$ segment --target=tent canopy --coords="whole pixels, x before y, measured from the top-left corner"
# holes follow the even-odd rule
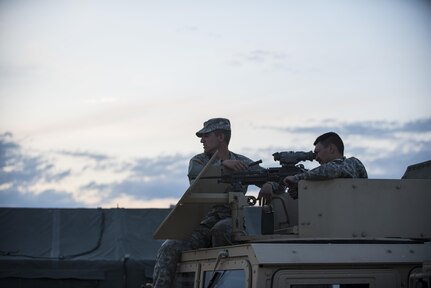
[[[0,208],[0,227],[1,231],[0,244],[0,287],[7,286],[15,286],[17,280],[24,287],[33,287],[30,283],[36,283],[36,279],[43,281],[58,279],[63,279],[61,287],[66,287],[64,279],[75,279],[69,283],[71,287],[80,287],[76,280],[88,281],[98,281],[100,287],[113,287],[121,283],[128,283],[132,286],[150,280],[157,251],[163,241],[153,239],[152,235],[161,222],[168,214],[170,209],[52,209],[27,208]]]

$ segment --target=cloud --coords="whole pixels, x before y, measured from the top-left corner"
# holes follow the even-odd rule
[[[160,155],[154,157],[136,158],[125,161],[103,154],[84,151],[60,151],[55,154],[73,159],[71,168],[63,158],[48,157],[43,151],[38,155],[29,155],[13,138],[13,134],[8,132],[0,135],[0,205],[12,207],[97,207],[118,203],[123,207],[165,207],[169,204],[175,204],[175,199],[179,199],[189,186],[187,176],[188,162],[192,155],[188,154]],[[341,123],[334,120],[323,121],[320,125],[309,124],[293,127],[253,127],[257,129],[271,129],[294,136],[293,139],[301,139],[294,145],[295,149],[310,151],[313,147],[312,142],[319,134],[332,130],[342,135],[346,148],[346,157],[354,156],[360,159],[366,167],[370,178],[401,178],[408,165],[431,160],[431,117],[403,123],[387,121]],[[254,159],[264,158],[264,163],[273,163],[268,167],[275,167],[280,164],[272,160],[272,153],[286,150],[281,142],[279,147],[274,145],[257,149],[252,147],[239,152]],[[308,161],[303,164],[311,170],[317,163]]]
[[[82,203],[77,202],[72,196],[70,192],[59,190],[46,190],[41,193],[37,194],[27,193],[22,193],[17,191],[13,189],[9,189],[3,190],[0,189],[0,207],[23,207],[46,208],[58,207],[67,208],[72,208],[81,207]]]
[[[150,176],[157,176],[161,177],[174,175],[179,177],[179,175],[183,176],[186,174],[185,170],[178,169],[188,165],[188,162],[192,155],[184,155],[176,154],[178,155],[166,156],[160,156],[157,158],[140,158],[135,161],[132,166],[132,170],[135,176],[143,175]]]
[[[13,134],[9,132],[0,135],[0,166],[1,170],[0,181],[0,185],[4,187],[10,187],[9,189],[19,190],[25,187],[27,187],[39,181],[56,182],[70,175],[70,170],[55,172],[54,165],[40,156],[34,156],[23,154],[21,150],[21,146],[17,143],[13,142]]]
[[[412,121],[407,123],[404,125],[404,129],[405,131],[416,132],[430,132],[431,130],[431,118],[426,118],[428,119],[421,119],[416,121]]]
[[[97,162],[102,161],[108,160],[111,158],[106,155],[97,153],[93,153],[85,151],[77,151],[73,152],[69,151],[63,151],[65,150],[57,152],[60,154],[67,155],[65,156],[79,157],[88,158],[97,161]]]
[[[393,121],[369,121],[346,123],[342,123],[332,119],[326,119],[318,122],[323,124],[319,124],[311,123],[306,126],[286,127],[263,126],[257,128],[271,129],[290,132],[305,133],[311,133],[316,134],[325,132],[330,130],[335,131],[340,134],[353,135],[364,135],[365,137],[376,136],[381,136],[383,135],[391,137],[395,132],[431,132],[431,118],[427,118],[403,123]]]
[[[350,156],[356,156],[364,162],[371,178],[400,178],[403,174],[407,166],[431,159],[431,118],[425,118],[407,122],[385,121],[369,121],[346,123],[339,122],[335,120],[329,119],[320,122],[321,124],[310,123],[304,126],[288,127],[274,127],[276,126],[255,127],[258,129],[271,129],[282,132],[287,132],[296,135],[304,134],[309,135],[313,140],[319,135],[329,131],[333,131],[341,135],[345,143],[346,150]]]
[[[53,205],[61,205],[62,207],[73,206],[74,201],[70,197],[67,192],[59,190],[47,190],[37,193],[31,193],[32,186],[40,182],[52,183],[53,182],[58,182],[65,178],[70,176],[70,170],[65,171],[55,172],[55,166],[41,156],[31,156],[23,153],[20,145],[13,141],[13,134],[9,132],[0,135],[0,206],[39,207],[45,207]]]
[[[82,186],[81,189],[85,190],[100,191],[105,192],[102,200],[105,202],[112,198],[118,197],[125,194],[147,200],[155,198],[170,198],[174,197],[179,198],[186,190],[188,186],[187,173],[187,168],[190,155],[177,155],[160,156],[156,158],[140,158],[127,165],[127,169],[131,172],[129,176],[121,181],[116,181],[108,183],[97,182],[93,181]]]
[[[247,64],[247,63],[252,64],[265,64],[280,65],[284,63],[287,58],[287,54],[283,52],[277,51],[273,51],[260,49],[256,49],[243,53],[239,53],[234,56],[228,63],[233,66],[239,66]]]
[[[66,162],[64,158],[56,159],[45,154],[33,156],[26,153],[18,143],[14,141],[12,133],[8,132],[0,135],[0,163],[1,167],[0,182],[0,205],[14,207],[93,207],[103,203],[110,203],[114,199],[136,199],[136,201],[148,201],[156,206],[154,199],[166,199],[172,203],[172,199],[179,198],[188,187],[187,170],[188,161],[191,155],[174,155],[160,156],[156,158],[138,158],[128,162],[124,162],[104,154],[81,151],[57,151],[53,153],[71,158],[75,161],[69,163],[75,168],[61,169],[57,166]],[[82,182],[77,186],[71,186],[70,182]],[[83,167],[81,173],[74,173],[79,167]],[[105,172],[112,176],[104,176]],[[89,161],[96,163],[92,165]],[[91,180],[86,182],[86,178]]]

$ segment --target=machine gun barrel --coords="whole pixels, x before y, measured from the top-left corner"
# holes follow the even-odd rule
[[[292,165],[294,166],[289,166],[270,168],[254,171],[249,171],[251,170],[233,172],[228,174],[224,174],[218,177],[217,178],[219,183],[227,183],[239,186],[240,185],[252,185],[261,186],[267,182],[274,182],[281,183],[285,177],[293,175],[307,171],[300,166],[296,166]]]

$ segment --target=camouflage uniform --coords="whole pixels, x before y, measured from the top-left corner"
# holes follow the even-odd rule
[[[198,228],[192,232],[190,239],[185,241],[177,240],[166,240],[159,249],[156,259],[156,264],[154,268],[153,281],[153,287],[172,287],[173,281],[175,274],[177,263],[179,261],[182,251],[208,247],[214,247],[227,245],[231,245],[232,226],[231,211],[229,205],[215,205],[202,220]],[[190,182],[194,180],[203,168],[209,161],[211,157],[203,153],[195,156],[190,160],[188,177]],[[242,155],[230,152],[230,159],[242,161],[248,165],[254,161]],[[221,165],[221,160],[216,160],[211,165]],[[250,169],[264,169],[258,166],[254,166]],[[247,188],[245,185],[242,190],[246,192]]]
[[[366,169],[365,168],[361,161],[354,157],[348,158],[344,157],[342,158],[336,159],[324,164],[320,165],[320,166],[308,171],[294,176],[295,181],[297,182],[300,180],[321,180],[339,178],[368,178]]]
[[[218,221],[231,217],[231,211],[229,205],[215,205],[201,222],[200,224],[205,226],[211,229]],[[210,160],[210,156],[203,153],[195,156],[190,160],[188,177],[190,182],[192,182],[203,168]],[[254,161],[242,155],[230,152],[229,160],[239,160],[243,162],[248,165]],[[225,244],[230,244],[230,236],[223,241],[223,239],[213,239],[216,243],[220,243],[220,245],[211,245],[214,246],[221,246]],[[214,165],[221,165],[221,161],[218,160],[211,164]],[[251,169],[264,169],[256,165],[249,168]],[[242,186],[242,192],[247,192],[247,186]],[[229,239],[228,243],[225,242]]]
[[[208,247],[222,246],[231,244],[232,226],[231,211],[229,205],[215,205],[201,221],[199,227],[192,232],[190,239],[184,241],[176,240],[166,240],[159,249],[156,259],[153,276],[153,287],[157,288],[164,287],[168,288],[173,286],[177,263],[181,256],[182,251]],[[192,182],[210,160],[211,156],[203,153],[195,156],[190,160],[188,172],[189,181]],[[228,119],[220,118],[215,118],[209,120],[204,123],[204,127],[195,134],[200,138],[205,134],[217,130],[225,130],[230,131],[230,123]],[[229,160],[239,160],[247,164],[253,163],[252,160],[242,155],[230,152]],[[221,160],[216,160],[210,165],[221,165]],[[249,168],[251,169],[264,169],[257,165]],[[241,191],[246,192],[247,187],[243,186]]]
[[[348,158],[344,157],[342,158],[336,159],[322,165],[306,172],[294,175],[294,181],[296,184],[289,188],[289,194],[293,199],[297,199],[298,195],[298,187],[297,183],[301,180],[322,180],[338,178],[368,178],[366,170],[364,166],[361,161],[354,157]]]

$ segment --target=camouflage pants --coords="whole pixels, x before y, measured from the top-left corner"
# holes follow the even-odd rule
[[[153,288],[169,288],[173,287],[177,264],[183,251],[201,248],[222,246],[231,244],[232,228],[232,218],[226,218],[217,222],[210,228],[201,224],[192,234],[189,240],[166,240],[162,245],[157,253],[156,262],[153,275]]]

